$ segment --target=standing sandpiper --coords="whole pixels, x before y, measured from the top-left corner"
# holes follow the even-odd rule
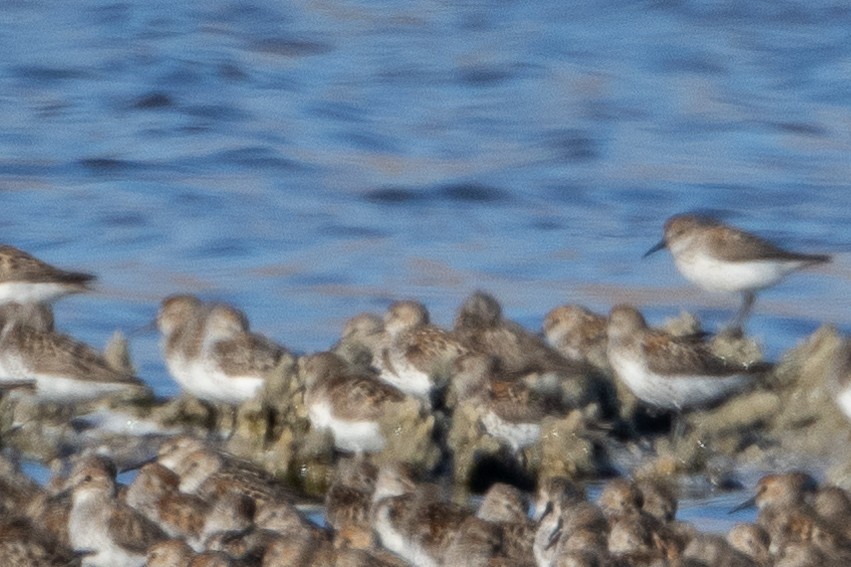
[[[694,215],[676,215],[666,220],[663,239],[646,253],[645,257],[663,248],[668,248],[673,256],[677,268],[683,276],[703,289],[713,292],[739,292],[743,294],[743,303],[733,322],[733,328],[740,328],[753,306],[757,291],[774,285],[791,272],[813,265],[830,261],[830,256],[798,253],[787,251],[757,236],[722,223],[712,218]]]
[[[23,251],[8,245],[0,245],[0,303],[16,302],[21,303],[31,303],[50,302],[64,295],[88,291],[90,283],[96,279],[94,275],[62,270],[43,262]]]

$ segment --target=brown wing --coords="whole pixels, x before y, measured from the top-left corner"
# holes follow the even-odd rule
[[[490,386],[490,401],[491,407],[496,414],[504,420],[516,423],[527,423],[538,422],[548,414],[548,408],[544,399],[521,382],[511,381],[491,381]]]
[[[213,354],[222,369],[227,373],[232,375],[251,374],[261,374],[273,370],[287,352],[284,348],[274,343],[261,335],[250,333],[239,336],[231,340],[221,341],[213,347]]]
[[[425,372],[431,372],[437,365],[463,353],[466,349],[450,335],[437,327],[429,326],[415,328],[401,339],[406,343],[405,351],[407,359],[417,368]]]
[[[383,404],[390,402],[398,402],[405,399],[404,394],[397,389],[390,385],[370,377],[349,377],[344,380],[338,381],[330,387],[328,393],[330,398],[334,401],[335,413],[341,419],[364,420],[376,420],[383,414]]]
[[[803,261],[816,263],[830,261],[830,256],[804,254],[787,251],[757,236],[733,227],[718,225],[709,230],[708,235],[712,248],[720,259],[733,262],[739,262],[770,259],[777,260]]]
[[[119,504],[114,507],[109,521],[109,534],[116,544],[135,553],[144,554],[150,546],[169,537],[155,524],[128,506]]]
[[[10,246],[0,246],[0,281],[4,282],[11,281],[56,282],[71,284],[78,284],[83,287],[88,283],[96,279],[94,275],[62,270],[45,263],[25,252]]]
[[[570,370],[574,365],[540,338],[529,332],[520,325],[511,321],[505,321],[498,326],[480,329],[464,329],[459,332],[464,344],[471,350],[492,355],[498,359],[500,368],[507,373],[525,373],[535,371]]]
[[[37,374],[58,375],[81,377],[94,382],[115,382],[136,385],[144,385],[139,379],[131,375],[117,371],[110,367],[102,356],[92,348],[68,336],[51,333],[42,333],[29,328],[19,327],[20,350],[21,356],[25,358],[29,371]]]
[[[470,514],[462,507],[449,503],[437,501],[429,503],[419,509],[409,520],[408,528],[415,541],[420,542],[427,549],[445,550],[460,526]]]
[[[744,373],[751,374],[764,372],[772,367],[769,363],[760,362],[748,365],[719,357],[711,352],[705,344],[695,342],[689,339],[681,340],[663,333],[646,333],[642,345],[649,369],[658,374],[675,376],[682,375],[701,375],[721,377]]]

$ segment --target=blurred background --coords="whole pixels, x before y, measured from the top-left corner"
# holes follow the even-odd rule
[[[458,303],[475,288],[489,291],[503,302],[506,315],[535,330],[551,307],[580,302],[602,313],[621,300],[635,302],[654,324],[687,308],[713,330],[732,317],[740,298],[710,295],[685,283],[667,253],[640,258],[661,236],[662,222],[674,212],[710,211],[791,249],[834,254],[832,265],[798,274],[761,295],[748,327],[774,359],[826,321],[851,333],[851,7],[836,0],[729,2],[680,1],[567,3],[560,0],[456,2],[276,1],[138,1],[132,2],[16,0],[0,6],[0,239],[56,265],[99,274],[99,292],[57,303],[58,326],[100,348],[116,328],[128,332],[151,321],[162,298],[180,291],[232,302],[247,311],[255,329],[300,352],[326,349],[337,339],[346,318],[363,311],[381,312],[396,298],[420,298],[440,325],[449,325]],[[131,337],[138,372],[163,396],[177,392],[161,362],[156,333]]]

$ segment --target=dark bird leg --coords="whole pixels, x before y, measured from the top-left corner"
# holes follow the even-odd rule
[[[743,300],[742,305],[732,322],[728,330],[740,335],[743,334],[743,326],[751,312],[756,299],[756,294],[752,291],[743,292]]]

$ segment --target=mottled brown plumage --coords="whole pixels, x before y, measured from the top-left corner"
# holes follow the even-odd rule
[[[156,542],[167,539],[167,535],[155,524],[116,497],[115,471],[111,463],[99,457],[88,457],[76,465],[68,483],[72,488],[72,505],[69,521],[69,533],[74,549],[91,550],[94,554],[86,561],[98,566],[123,565],[144,557],[148,548]]]
[[[30,521],[21,517],[5,516],[0,522],[0,565],[12,567],[75,567],[80,566],[83,554],[74,552],[71,548],[57,541],[49,534],[42,531]]]
[[[400,402],[406,397],[397,389],[368,375],[362,375],[344,363],[340,364],[336,362],[321,370],[319,366],[308,364],[307,368],[315,369],[306,372],[316,372],[320,374],[312,374],[311,383],[305,394],[306,404],[312,404],[321,399],[328,399],[333,406],[334,413],[338,418],[348,420],[376,420],[382,415],[384,404],[391,402]],[[325,355],[321,354],[312,357]]]
[[[583,306],[575,305],[564,305],[551,310],[544,319],[543,330],[548,343],[559,352],[568,359],[577,362],[586,362],[597,367],[603,367],[608,366],[606,356],[607,335],[606,330],[608,323],[607,317],[592,312]]]
[[[502,314],[501,306],[493,297],[483,292],[477,292],[465,300],[459,309],[452,333],[469,351],[489,354],[496,358],[502,371],[509,374],[521,374],[554,371],[572,373],[579,373],[582,369],[567,359],[549,345],[540,337],[530,332],[516,322],[505,319]]]
[[[379,369],[381,379],[408,394],[429,402],[434,392],[442,387],[452,361],[469,350],[446,331],[430,324],[427,310],[421,303],[414,301],[399,301],[390,306],[384,320],[385,337],[380,348],[380,355],[375,362]]]
[[[36,394],[37,398],[61,402],[70,402],[91,399],[104,395],[120,392],[147,395],[151,392],[143,382],[131,374],[114,369],[101,354],[90,347],[68,336],[49,331],[42,331],[24,321],[12,319],[6,322],[0,333],[0,380],[30,380],[36,383]]]
[[[771,364],[760,362],[745,364],[720,358],[712,353],[706,345],[691,338],[679,338],[648,327],[642,315],[633,307],[624,305],[614,307],[610,315],[608,329],[608,357],[615,373],[638,398],[651,405],[665,409],[678,410],[715,403],[748,386],[758,374],[765,372],[771,368]]]
[[[725,261],[734,262],[773,260],[794,261],[801,261],[809,263],[822,263],[830,260],[830,256],[817,254],[806,254],[787,251],[756,235],[722,223],[716,219],[695,215],[677,215],[667,220],[664,227],[665,240],[669,246],[671,241],[682,238],[687,233],[700,232],[713,256]]]

